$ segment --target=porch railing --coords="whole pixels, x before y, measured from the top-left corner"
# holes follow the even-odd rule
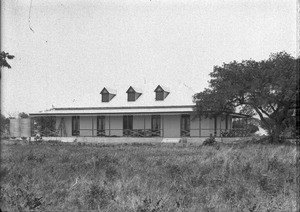
[[[70,136],[74,136],[97,137],[165,137],[165,129],[107,129],[103,130],[91,129],[80,129],[78,130],[74,130]],[[205,129],[201,129],[197,128],[199,129],[180,130],[179,135],[173,137],[208,137],[212,136],[219,137],[243,137],[250,136],[249,130],[245,129],[227,129],[229,130],[221,129],[215,129],[209,128]],[[53,130],[47,129],[38,131],[41,135],[45,137],[61,137],[65,135],[59,130],[55,129]],[[33,136],[38,132],[34,131],[31,136]]]

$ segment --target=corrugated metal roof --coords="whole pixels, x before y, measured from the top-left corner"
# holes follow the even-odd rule
[[[194,105],[188,105],[186,106],[178,106],[150,107],[115,107],[109,108],[111,107],[95,108],[58,108],[36,113],[31,113],[30,115],[31,117],[40,116],[71,116],[80,114],[82,116],[95,115],[99,114],[104,115],[117,115],[128,114],[128,115],[132,114],[136,115],[159,114],[178,114],[189,113],[193,112]],[[230,115],[234,118],[245,118],[249,116],[237,113],[228,113],[228,115]]]
[[[166,86],[170,94],[162,101],[155,101],[155,93],[154,91],[158,84],[148,82],[139,84],[133,86],[129,84],[125,86],[115,85],[109,85],[110,90],[114,90],[116,92],[116,96],[109,102],[102,102],[100,92],[104,87],[107,88],[107,86],[105,85],[100,86],[94,90],[88,91],[80,100],[79,98],[75,101],[71,102],[67,105],[57,105],[57,107],[122,107],[145,106],[165,106],[188,105],[193,105],[193,95],[196,93],[190,88],[182,83],[175,84],[171,85],[160,85],[162,86]],[[135,101],[127,101],[127,94],[126,92],[130,86],[143,94]]]
[[[67,105],[60,105],[49,110],[29,114],[32,116],[39,116],[43,115],[56,116],[65,116],[77,114],[83,115],[102,114],[108,114],[112,115],[123,114],[151,114],[155,113],[164,114],[188,113],[193,112],[194,103],[193,100],[193,96],[196,92],[190,87],[183,83],[179,83],[167,86],[159,84],[165,90],[171,93],[162,101],[155,101],[155,94],[154,90],[157,88],[158,84],[148,82],[148,83],[139,84],[134,86],[128,85],[124,86],[114,85],[109,86],[109,92],[113,92],[117,95],[109,102],[102,102],[102,98],[100,92],[104,87],[107,89],[108,87],[104,86],[96,88],[88,93],[81,99],[74,101]],[[127,101],[127,94],[126,92],[130,86],[135,90],[143,93],[136,101]],[[245,117],[243,114],[231,113],[235,117]]]
[[[160,107],[118,107],[88,108],[59,108],[41,112],[37,113],[34,113],[30,114],[31,116],[50,115],[54,116],[65,115],[71,115],[69,116],[76,114],[86,115],[93,114],[111,114],[109,115],[118,114],[152,114],[157,113],[162,114],[175,113],[188,113],[193,111],[193,105],[188,106]]]

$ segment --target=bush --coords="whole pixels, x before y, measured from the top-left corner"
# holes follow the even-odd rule
[[[212,137],[212,136],[208,138],[203,142],[203,145],[208,146],[216,145],[217,143],[215,139],[215,137]]]

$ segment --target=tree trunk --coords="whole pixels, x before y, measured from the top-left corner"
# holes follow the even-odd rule
[[[271,143],[277,143],[281,142],[280,136],[282,132],[282,130],[283,128],[281,123],[277,123],[272,127],[272,129],[273,127],[272,132],[270,135],[271,139]]]
[[[271,135],[270,134],[271,138],[271,143],[279,143],[280,141],[280,132],[276,130],[275,129]]]

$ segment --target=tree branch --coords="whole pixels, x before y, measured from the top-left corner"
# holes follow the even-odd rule
[[[263,107],[258,106],[257,108],[264,114],[270,118],[270,115],[263,109],[261,108]]]

